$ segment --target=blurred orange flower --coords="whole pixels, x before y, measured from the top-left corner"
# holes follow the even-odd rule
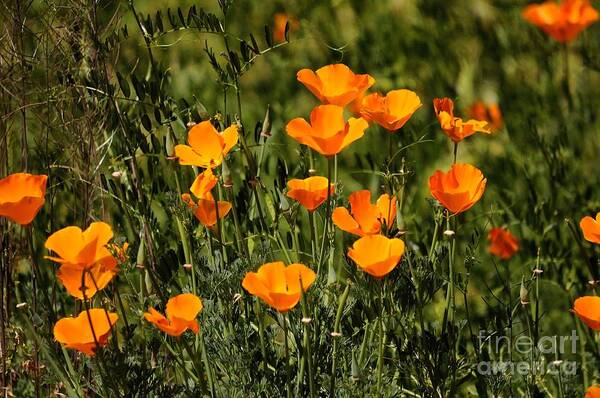
[[[468,111],[469,117],[478,120],[487,121],[489,129],[493,132],[501,129],[503,125],[503,118],[501,110],[498,104],[495,103],[487,104],[482,101],[477,101],[471,105]]]
[[[588,326],[592,329],[596,331],[600,331],[600,296],[585,296],[579,298],[575,300],[574,305],[573,311],[580,320],[584,322]]]
[[[600,385],[595,385],[590,387],[589,387],[584,398],[600,398]]]
[[[94,222],[84,231],[74,226],[64,228],[51,235],[45,242],[45,247],[59,256],[45,256],[45,258],[61,264],[56,276],[71,295],[79,299],[90,298],[99,290],[104,289],[118,272],[117,261],[106,246],[113,237],[112,227],[103,222]]]
[[[302,290],[306,292],[316,278],[316,274],[310,269],[303,264],[295,263],[286,267],[282,261],[263,264],[258,270],[258,272],[247,272],[242,283],[243,288],[251,294],[258,297],[270,306],[281,312],[285,312],[296,306],[300,299]]]
[[[333,64],[322,67],[315,72],[309,69],[302,69],[297,74],[297,80],[303,84],[324,104],[331,104],[343,107],[360,97],[370,87],[375,83],[375,79],[367,74],[362,74],[358,75],[352,72],[349,67],[343,64]]]
[[[559,42],[564,43],[574,40],[580,32],[599,19],[600,15],[590,4],[589,0],[565,0],[560,3],[549,1],[538,4],[532,4],[526,7],[523,12],[524,19],[542,29],[545,33],[549,35]]]
[[[440,202],[443,206],[454,214],[458,214],[467,210],[475,204],[483,195],[487,181],[479,169],[469,164],[459,164],[453,165],[447,173],[438,170],[429,178],[429,188],[432,196]]]
[[[386,275],[396,267],[405,251],[405,246],[402,240],[395,238],[390,239],[382,235],[367,235],[356,241],[348,251],[348,255],[362,270],[375,277],[380,278]]]
[[[17,173],[8,176],[0,180],[0,216],[4,216],[21,225],[26,225],[31,223],[45,202],[45,196],[47,180],[47,175],[33,175],[25,173]]]
[[[166,307],[166,317],[154,309],[150,307],[148,312],[144,313],[144,318],[149,322],[153,324],[159,329],[171,336],[179,336],[189,329],[196,334],[200,330],[196,318],[203,307],[201,299],[195,295],[190,293],[185,293],[173,297],[168,300]]]
[[[182,199],[194,213],[195,217],[206,227],[212,227],[216,224],[218,219],[222,219],[227,216],[232,207],[231,203],[224,201],[219,201],[216,203],[211,191],[217,183],[218,179],[214,175],[210,168],[198,175],[190,188],[190,192],[198,199],[195,201],[190,194],[183,194]]]
[[[96,349],[107,345],[109,336],[119,317],[116,313],[107,312],[103,309],[99,308],[93,308],[82,312],[76,317],[66,317],[57,321],[53,330],[55,340],[61,343],[67,348],[74,349],[94,357]]]
[[[285,28],[287,23],[289,22],[289,28],[290,32],[298,29],[300,25],[299,21],[291,14],[281,12],[283,13],[275,13],[274,18],[273,37],[276,42],[281,42],[285,41]]]
[[[332,214],[332,219],[335,225],[342,230],[360,236],[362,236],[380,233],[383,222],[389,230],[394,221],[396,216],[396,198],[385,193],[379,197],[375,205],[371,204],[371,192],[368,190],[360,190],[352,193],[349,197],[350,207],[350,212],[344,207],[339,207],[334,210]]]
[[[482,132],[488,134],[492,133],[486,121],[471,119],[465,122],[460,118],[454,116],[454,102],[449,98],[435,98],[433,102],[434,104],[434,110],[443,131],[451,140],[457,143],[477,132]]]
[[[580,227],[586,240],[592,243],[600,244],[600,212],[598,212],[595,219],[589,216],[583,217],[580,222]]]
[[[491,229],[488,235],[488,239],[490,243],[489,250],[490,253],[499,257],[504,260],[510,259],[519,249],[519,243],[517,238],[508,230],[500,227],[496,227]]]
[[[287,182],[288,191],[287,192],[287,196],[297,201],[309,211],[315,211],[321,204],[327,200],[328,194],[327,186],[328,184],[328,179],[320,176],[314,176],[303,179],[292,179]],[[330,184],[329,195],[333,195],[335,189],[334,184]]]
[[[190,165],[205,168],[213,168],[219,166],[222,162],[224,158],[229,152],[238,142],[238,129],[235,123],[220,133],[215,128],[210,121],[204,121],[193,126],[188,134],[188,141],[189,145],[177,145],[175,148],[175,156],[179,158],[180,165]]]
[[[322,105],[314,108],[310,116],[310,125],[304,118],[296,118],[289,122],[286,127],[287,134],[302,144],[306,145],[323,155],[329,157],[337,154],[353,142],[362,137],[368,126],[367,120],[360,118],[351,118],[345,123],[343,112],[345,108],[335,105]]]
[[[362,99],[360,113],[366,119],[377,123],[384,128],[391,132],[394,132],[401,128],[410,118],[414,112],[423,105],[415,92],[404,89],[390,91],[384,96],[378,93],[374,93],[366,96]]]

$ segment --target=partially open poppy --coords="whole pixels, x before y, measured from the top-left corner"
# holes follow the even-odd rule
[[[180,144],[175,147],[175,156],[179,158],[180,165],[190,165],[205,168],[213,168],[219,166],[222,162],[224,158],[237,143],[238,139],[238,127],[234,124],[227,128],[221,133],[217,131],[210,121],[204,121],[193,126],[188,134],[188,141],[189,145],[184,145]]]
[[[198,199],[194,200],[190,194],[182,194],[182,199],[193,212],[196,218],[206,227],[212,227],[217,223],[218,219],[222,219],[227,216],[232,207],[231,203],[224,201],[215,201],[211,191],[218,181],[209,167],[203,173],[199,174],[190,188],[190,192]]]
[[[57,321],[53,330],[55,340],[61,343],[67,348],[74,349],[90,356],[94,356],[98,347],[102,347],[107,345],[109,336],[119,317],[116,313],[107,312],[103,309],[99,308],[93,308],[88,311],[83,311],[76,317],[66,317]]]
[[[457,143],[477,132],[482,132],[488,134],[492,132],[487,121],[471,119],[465,122],[460,118],[454,116],[454,102],[449,98],[435,98],[433,102],[434,104],[434,110],[437,118],[443,131],[453,142]]]
[[[579,319],[592,329],[596,331],[600,331],[600,296],[585,296],[579,298],[575,300],[574,305],[573,311]]]
[[[251,294],[257,296],[270,306],[281,312],[285,312],[296,306],[300,299],[302,291],[306,292],[316,278],[316,274],[310,269],[302,264],[294,263],[286,267],[282,261],[263,264],[256,272],[247,272],[242,283],[243,288]]]
[[[366,96],[362,101],[361,114],[365,119],[375,122],[390,132],[394,132],[401,128],[410,118],[414,112],[423,105],[415,92],[404,89],[390,91],[384,96],[378,93],[374,93]]]
[[[332,214],[332,219],[335,225],[342,230],[360,236],[362,236],[380,233],[383,222],[389,230],[395,219],[396,215],[396,198],[385,193],[379,197],[375,205],[371,204],[371,192],[368,190],[361,190],[352,193],[349,197],[350,207],[350,211],[344,207],[339,207],[334,210]]]
[[[529,22],[539,27],[546,33],[561,43],[565,43],[573,40],[578,36],[580,32],[599,19],[600,15],[590,4],[589,0],[563,0],[560,4],[553,1],[548,1],[538,4],[532,4],[526,7],[523,12],[523,17]]]
[[[458,214],[467,210],[475,204],[483,195],[487,181],[479,169],[469,164],[459,164],[453,165],[447,173],[437,170],[429,179],[429,188],[432,196],[436,199],[447,209],[454,214]]]
[[[45,242],[45,247],[55,253],[59,257],[49,256],[44,257],[61,265],[57,273],[58,278],[72,296],[80,299],[93,297],[95,293],[105,287],[117,273],[117,261],[106,246],[113,237],[112,227],[103,222],[94,222],[84,231],[74,226],[67,227],[52,234]]]
[[[26,225],[31,223],[45,202],[45,196],[47,180],[47,175],[33,175],[25,173],[17,173],[8,176],[0,180],[0,216],[4,216],[17,223],[22,225]]]
[[[310,116],[310,125],[304,118],[296,118],[289,122],[286,127],[287,134],[302,144],[306,145],[323,155],[329,157],[339,153],[349,145],[364,135],[364,131],[368,128],[368,122],[362,118],[351,118],[345,123],[342,107],[334,105],[322,105],[314,108]]]
[[[328,194],[327,186],[328,184],[328,179],[320,176],[314,176],[303,179],[293,179],[288,181],[287,184],[288,189],[287,196],[297,201],[309,211],[314,211],[323,203],[327,200]],[[330,184],[329,195],[333,195],[335,189],[334,184]]]
[[[590,216],[583,217],[580,222],[580,227],[583,233],[585,239],[592,243],[600,244],[600,212],[598,212],[595,219]]]
[[[487,104],[482,101],[475,101],[468,110],[469,117],[473,119],[487,122],[489,128],[492,132],[501,129],[503,125],[503,119],[501,109],[497,103],[491,103]]]
[[[504,228],[498,227],[491,229],[488,235],[488,239],[490,243],[489,250],[490,253],[499,257],[504,260],[510,259],[519,249],[519,244],[518,240],[511,232]]]
[[[356,74],[347,66],[343,64],[333,64],[322,67],[315,72],[309,69],[302,69],[297,74],[297,80],[303,84],[324,104],[331,104],[343,107],[349,104],[362,94],[375,83],[375,79],[367,74]]]
[[[286,13],[281,12],[274,15],[273,37],[276,42],[281,42],[285,41],[285,33],[286,25],[289,25],[290,32],[297,30],[300,26],[299,22],[293,15]]]
[[[362,270],[375,277],[380,278],[386,275],[396,267],[404,253],[405,249],[404,242],[396,237],[391,239],[381,235],[367,235],[354,242],[353,246],[348,251],[348,255]]]
[[[584,398],[600,398],[600,385],[595,385],[590,387],[589,387]]]
[[[203,307],[201,299],[195,295],[190,293],[185,293],[173,297],[168,300],[166,307],[166,317],[154,309],[150,307],[148,312],[144,313],[144,318],[153,324],[159,329],[171,336],[179,336],[189,329],[196,334],[199,330],[199,326],[196,318]]]

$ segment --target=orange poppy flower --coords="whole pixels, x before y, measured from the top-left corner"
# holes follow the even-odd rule
[[[171,336],[179,336],[189,329],[197,335],[199,328],[196,318],[203,307],[201,299],[195,295],[190,293],[185,293],[173,297],[168,300],[166,307],[166,317],[154,309],[150,307],[148,312],[144,313],[144,318],[155,325],[159,329]]]
[[[315,72],[309,69],[302,69],[297,74],[297,80],[303,84],[324,104],[331,104],[343,107],[349,104],[360,96],[375,83],[375,79],[367,74],[356,74],[347,66],[343,64],[333,64],[322,67]]]
[[[475,204],[483,195],[487,181],[479,169],[469,164],[459,164],[453,165],[447,173],[437,170],[429,179],[429,188],[432,196],[440,202],[443,206],[454,214],[458,214],[467,210]]]
[[[488,235],[488,239],[490,243],[489,250],[490,253],[499,257],[504,260],[510,259],[519,249],[519,243],[517,238],[508,230],[500,227],[496,227],[491,229]]]
[[[465,122],[460,118],[454,116],[454,102],[449,98],[435,98],[433,102],[436,116],[444,133],[453,141],[457,143],[477,132],[482,132],[488,134],[492,133],[486,121],[471,119]]]
[[[51,235],[45,242],[45,247],[58,255],[58,257],[45,256],[45,258],[62,265],[57,272],[57,277],[70,294],[76,298],[83,299],[84,295],[82,289],[85,290],[85,297],[90,298],[99,290],[103,289],[113,278],[118,272],[117,261],[106,246],[113,237],[112,227],[103,222],[94,222],[84,231],[74,226],[64,228]],[[82,287],[83,272],[87,273],[83,279],[84,283]]]
[[[552,1],[547,1],[540,4],[532,4],[526,7],[523,12],[523,17],[529,22],[541,28],[544,32],[552,37],[559,42],[564,43],[571,41],[577,37],[580,32],[599,19],[599,14],[590,4],[589,0],[564,0],[560,4]]]
[[[281,42],[285,41],[285,28],[289,21],[289,28],[290,32],[298,29],[300,25],[299,21],[292,15],[287,13],[276,13],[274,16],[274,20],[273,37],[276,42]]]
[[[182,199],[193,212],[195,216],[204,226],[213,227],[217,222],[217,209],[218,211],[218,219],[222,219],[227,216],[232,207],[231,203],[224,201],[219,201],[216,203],[211,191],[217,183],[218,179],[214,175],[210,168],[198,175],[189,190],[198,198],[196,202],[189,193],[183,194]]]
[[[589,387],[584,398],[600,398],[600,385],[595,385],[590,387]]]
[[[469,117],[477,120],[481,120],[487,122],[489,128],[492,132],[500,129],[503,125],[503,119],[501,110],[498,104],[495,103],[487,104],[482,101],[477,101],[471,105],[468,111]]]
[[[316,278],[316,274],[310,269],[302,264],[294,263],[286,267],[282,261],[263,264],[258,270],[258,272],[247,272],[242,283],[243,288],[251,294],[256,296],[275,309],[280,312],[285,312],[296,306],[300,299],[302,290],[306,292]]]
[[[33,175],[25,173],[17,173],[8,176],[0,180],[0,216],[4,216],[21,225],[26,225],[31,223],[45,202],[45,196],[47,180],[47,175]]]
[[[96,349],[107,345],[109,336],[119,317],[116,313],[107,312],[103,309],[99,308],[91,308],[89,312],[83,311],[76,317],[66,317],[57,321],[53,330],[55,340],[61,343],[67,348],[74,349],[94,357]]]
[[[384,128],[391,132],[397,131],[408,121],[414,112],[423,105],[415,92],[404,89],[390,91],[384,96],[378,93],[374,93],[366,96],[362,101],[361,115],[370,121],[374,121]]]
[[[368,122],[362,118],[351,118],[345,122],[343,113],[345,109],[336,105],[322,105],[314,108],[310,116],[310,125],[304,118],[296,118],[289,122],[286,127],[287,134],[302,144],[306,145],[323,155],[329,157],[337,154],[353,142],[362,137],[365,131],[368,126]]]
[[[598,212],[595,219],[589,216],[583,217],[580,222],[580,227],[586,240],[592,243],[600,244],[600,212]]]
[[[596,331],[600,331],[600,296],[585,296],[579,298],[575,300],[574,305],[573,311],[579,319],[592,329]]]
[[[396,215],[396,198],[385,193],[379,197],[375,205],[371,204],[371,192],[368,190],[361,190],[352,193],[349,197],[350,207],[350,211],[344,207],[339,207],[334,210],[332,214],[332,219],[335,225],[342,230],[360,236],[362,236],[380,233],[383,222],[389,230],[395,219]]]
[[[367,235],[354,242],[353,246],[348,251],[348,255],[362,270],[375,277],[380,278],[386,275],[396,267],[404,253],[405,249],[404,242],[397,238],[390,239],[383,235]]]
[[[321,204],[327,200],[328,194],[327,186],[328,184],[328,179],[320,176],[314,176],[303,179],[293,179],[288,181],[287,184],[288,189],[287,196],[297,201],[309,211],[315,211]],[[333,195],[335,189],[334,184],[330,184],[329,195]]]
[[[237,143],[238,139],[238,129],[235,123],[220,133],[215,128],[210,121],[204,121],[193,126],[188,134],[188,141],[189,145],[177,145],[175,148],[175,156],[179,158],[180,165],[190,165],[205,168],[213,168],[220,165],[224,158]]]

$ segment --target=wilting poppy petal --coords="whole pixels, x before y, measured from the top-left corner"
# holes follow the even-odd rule
[[[66,317],[61,319],[55,324],[53,332],[55,340],[61,343],[67,348],[75,349],[91,356],[95,355],[96,348],[107,345],[109,334],[119,318],[116,313],[107,312],[103,309],[93,308],[88,311],[83,311],[76,317]]]
[[[516,237],[509,231],[503,228],[498,227],[491,229],[488,235],[488,239],[490,243],[489,248],[489,252],[499,257],[504,260],[510,259],[519,249],[519,243]]]
[[[288,189],[287,196],[297,201],[309,211],[313,211],[319,207],[323,203],[327,200],[328,194],[327,186],[328,184],[328,179],[320,176],[315,176],[304,179],[292,179],[287,182]],[[330,184],[329,195],[333,195],[334,191],[334,184]]]
[[[596,296],[586,296],[575,299],[573,311],[587,326],[596,331],[600,331],[600,297]]]
[[[388,92],[386,96],[383,96],[378,93],[371,94],[365,97],[362,102],[361,113],[365,118],[378,124],[390,132],[394,132],[401,128],[410,118],[415,111],[422,106],[422,104],[417,94],[410,90],[402,89]]]
[[[257,272],[248,272],[242,282],[242,287],[251,294],[257,296],[270,306],[281,312],[285,312],[296,306],[300,299],[302,291],[307,291],[310,286],[316,280],[316,274],[304,265],[295,263],[286,267],[283,262],[273,262],[262,265]]]
[[[199,327],[196,318],[203,308],[202,301],[196,295],[189,293],[185,293],[170,298],[166,306],[166,317],[159,313],[153,308],[149,308],[148,312],[144,313],[144,318],[149,322],[153,324],[158,328],[169,335],[177,337],[184,333],[188,329],[194,333],[198,333]]]
[[[45,202],[45,196],[47,180],[47,175],[33,175],[25,173],[17,173],[8,176],[0,180],[0,216],[4,216],[21,225],[26,225],[31,223]]]
[[[395,219],[396,211],[396,202],[395,198],[391,198],[386,194],[381,195],[377,201],[377,204],[371,204],[371,193],[367,190],[361,190],[352,193],[349,197],[350,207],[350,212],[343,207],[339,207],[334,210],[332,217],[334,224],[344,231],[361,236],[381,233],[382,222],[385,222],[389,230]]]
[[[434,110],[443,131],[453,142],[457,143],[470,136],[478,132],[489,134],[493,131],[486,120],[482,121],[472,119],[465,122],[460,118],[454,116],[454,102],[449,98],[435,98],[433,102],[434,106]]]
[[[381,235],[369,235],[363,237],[356,241],[348,251],[348,255],[362,270],[375,277],[379,278],[385,276],[396,267],[404,253],[405,248],[403,240],[395,238],[391,239]]]
[[[205,198],[208,193],[214,188],[218,181],[217,177],[214,176],[212,169],[208,168],[203,172],[198,175],[190,188],[190,192],[191,192],[198,198]]]
[[[437,170],[429,180],[429,188],[432,196],[440,202],[443,206],[454,214],[458,214],[467,210],[475,204],[482,197],[486,184],[486,180],[480,170],[469,164],[454,164],[447,173]]]
[[[598,212],[595,219],[589,216],[583,217],[580,222],[580,227],[583,233],[585,239],[592,243],[600,244],[600,212]]]

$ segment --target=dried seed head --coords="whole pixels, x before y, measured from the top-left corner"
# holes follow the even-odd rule
[[[192,264],[186,263],[187,264],[183,264],[183,268],[188,269],[192,269],[193,265]]]
[[[310,176],[315,176],[317,173],[316,169],[312,169],[312,168],[308,170],[309,177]]]
[[[236,303],[242,299],[242,295],[240,293],[236,293],[233,297],[233,302]]]
[[[451,230],[445,230],[444,233],[445,236],[449,237],[453,237],[455,235],[455,231]]]
[[[335,338],[340,337],[343,335],[339,332],[331,332],[330,335]]]
[[[534,275],[539,275],[543,273],[544,271],[541,269],[537,269],[537,268],[533,270]]]
[[[188,128],[191,128],[197,124],[195,121],[190,120],[186,125]]]
[[[307,317],[303,317],[301,321],[302,321],[302,323],[306,324],[310,324],[312,322],[312,318]]]
[[[23,309],[27,308],[28,304],[29,303],[23,302],[22,303],[18,303],[16,306],[17,309]]]

